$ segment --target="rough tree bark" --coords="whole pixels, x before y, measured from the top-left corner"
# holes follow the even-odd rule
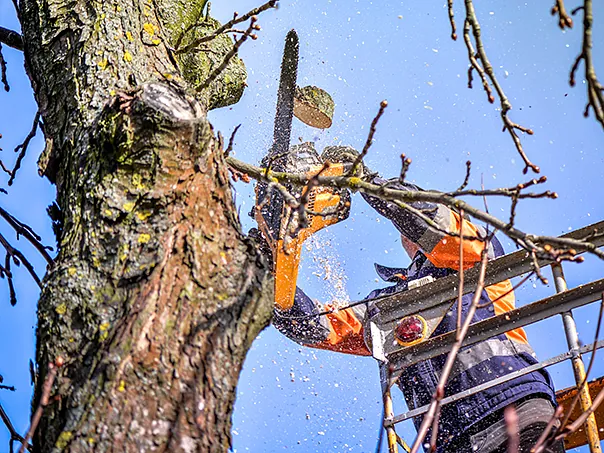
[[[37,451],[138,451],[226,451],[230,444],[231,415],[239,373],[247,350],[258,332],[269,322],[272,294],[268,275],[253,245],[243,236],[233,202],[224,157],[205,115],[208,109],[237,102],[245,84],[244,64],[236,57],[207,90],[195,90],[234,45],[224,34],[188,54],[175,56],[168,50],[183,28],[199,20],[203,22],[183,43],[218,27],[216,21],[203,15],[207,0],[119,0],[95,2],[84,0],[22,0],[20,13],[25,47],[26,65],[42,115],[47,146],[40,160],[40,172],[56,183],[57,201],[60,210],[59,255],[45,278],[38,311],[37,350],[38,377],[34,406],[38,399],[49,363],[59,356],[65,359],[50,403],[34,438]]]

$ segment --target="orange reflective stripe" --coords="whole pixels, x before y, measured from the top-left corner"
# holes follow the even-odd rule
[[[460,238],[446,235],[441,240],[433,249],[432,251],[426,254],[429,260],[437,267],[459,270],[459,250]],[[473,240],[464,240],[463,268],[468,269],[472,267],[480,260],[480,256],[484,246],[484,242]],[[459,233],[460,229],[460,216],[452,211],[450,211],[450,223],[446,231],[453,233]],[[463,232],[463,236],[470,236],[479,237],[476,226],[470,222],[464,219]]]
[[[496,316],[507,312],[515,308],[515,299],[514,292],[511,291],[513,287],[509,279],[485,288],[489,298],[493,302],[494,310]],[[505,333],[508,339],[524,344],[528,344],[527,336],[523,328],[518,328]]]

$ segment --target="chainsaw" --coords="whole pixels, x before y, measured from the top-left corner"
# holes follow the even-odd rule
[[[347,190],[321,187],[313,187],[307,195],[308,187],[300,188],[285,184],[285,189],[299,202],[306,199],[304,219],[291,201],[287,201],[279,190],[266,182],[259,182],[256,187],[256,202],[253,214],[263,237],[269,245],[272,256],[275,289],[275,305],[282,310],[289,310],[293,305],[303,242],[324,227],[335,224],[348,217],[350,206],[350,195]],[[316,87],[297,88],[296,83],[299,52],[299,39],[294,29],[287,34],[282,61],[275,120],[273,145],[261,162],[262,167],[275,171],[302,174],[312,177],[320,172],[322,176],[341,176],[350,168],[349,164],[335,163],[324,167],[324,161],[310,142],[289,147],[293,115],[308,125],[324,129],[330,126],[334,103],[328,93]]]

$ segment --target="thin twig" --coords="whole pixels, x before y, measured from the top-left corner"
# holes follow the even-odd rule
[[[329,168],[331,164],[329,162],[325,162],[319,172],[312,176],[303,190],[300,199],[298,203],[297,211],[298,215],[297,223],[297,227],[295,231],[292,236],[296,236],[300,231],[308,226],[308,218],[306,214],[306,206],[309,200],[309,198],[313,190],[318,184],[317,180],[321,175],[324,172]]]
[[[44,409],[48,405],[53,384],[57,374],[58,369],[63,365],[63,359],[59,357],[54,361],[56,362],[48,364],[48,373],[45,378],[42,388],[42,392],[38,406],[32,418],[31,424],[28,430],[20,449],[19,449],[18,453],[24,453],[27,445],[32,438],[36,430],[42,416]]]
[[[454,17],[453,2],[453,0],[449,0],[447,1],[448,5],[448,14],[451,27],[451,36],[452,40],[457,40],[456,25]]]
[[[249,36],[253,39],[257,39],[257,35],[253,34],[253,31],[257,29],[255,24],[257,20],[257,16],[252,16],[251,18],[249,27],[239,40],[237,40],[230,51],[225,56],[222,62],[207,78],[196,90],[199,92],[209,87],[209,86],[226,68],[233,57],[237,54],[239,49]]]
[[[508,436],[508,444],[507,453],[518,453],[520,441],[519,436],[519,420],[518,415],[516,409],[514,405],[510,405],[505,408],[504,413],[504,420],[506,424],[506,428]]]
[[[378,112],[372,121],[370,127],[367,139],[361,153],[357,157],[354,162],[352,166],[346,174],[345,176],[351,176],[355,175],[357,167],[361,164],[364,158],[367,154],[373,142],[373,137],[375,133],[377,124],[383,113],[388,104],[386,100],[380,102],[380,107]]]
[[[554,15],[558,14],[558,22],[560,29],[564,30],[566,28],[572,28],[573,24],[571,17],[567,14],[564,3],[564,0],[556,0],[554,7],[552,7],[551,14]]]
[[[593,401],[591,407],[586,411],[581,414],[573,423],[569,425],[559,434],[555,437],[554,441],[559,441],[563,440],[566,436],[578,430],[585,422],[590,415],[597,410],[604,400],[604,389],[602,389]]]
[[[7,256],[6,254],[7,265],[5,266],[9,272],[8,278],[9,286],[10,288],[12,284],[12,275],[10,275],[10,259],[17,265],[23,263],[30,274],[39,287],[42,288],[41,282],[35,271],[33,266],[21,252],[10,244],[2,234],[0,234],[0,243],[6,250]]]
[[[279,0],[270,0],[259,7],[253,9],[241,16],[239,16],[235,13],[234,18],[220,27],[210,34],[194,40],[182,49],[179,48],[185,35],[194,28],[199,27],[202,23],[195,23],[186,28],[176,41],[175,48],[177,54],[188,52],[201,44],[212,40],[221,34],[226,33],[235,25],[246,21],[253,16],[256,16],[265,11],[272,8],[276,8]]]
[[[7,74],[7,67],[2,50],[2,46],[0,42],[0,80],[2,83],[6,92],[10,92],[10,87],[8,83]]]
[[[531,255],[533,266],[533,271],[542,283],[542,284],[547,285],[548,283],[548,279],[541,273],[540,268],[538,261],[537,256],[535,251],[531,251]]]
[[[512,196],[512,200],[510,208],[510,216],[508,224],[513,227],[515,219],[517,205],[519,200],[520,194],[518,191],[517,193]]]
[[[479,305],[478,308],[479,309],[485,308],[501,300],[508,295],[514,292],[530,279],[534,275],[534,271],[532,271],[524,277],[515,285],[510,289],[493,300],[484,303]]]
[[[412,159],[405,156],[405,154],[401,154],[401,169],[398,180],[400,183],[404,183],[408,170],[412,162]]]
[[[5,265],[3,270],[6,274],[7,281],[9,289],[9,299],[11,306],[15,306],[17,301],[15,287],[14,289],[13,276],[11,270],[11,255],[7,252],[5,259]]]
[[[465,191],[463,185],[457,190],[453,192],[448,192],[448,195],[453,196],[485,196],[483,195],[491,196],[495,195],[496,196],[500,195],[510,197],[516,196],[516,193],[534,185],[542,184],[547,181],[547,176],[542,176],[538,179],[532,179],[526,182],[517,184],[516,186],[507,188],[489,189],[476,190],[472,189]],[[550,198],[555,199],[558,195],[554,192],[547,191],[540,193],[536,193],[518,194],[519,198]],[[469,160],[467,164],[469,168]],[[466,174],[466,181],[468,177]]]
[[[556,429],[555,426],[558,421],[559,421],[563,414],[563,410],[562,406],[558,406],[549,421],[544,430],[541,434],[535,445],[531,448],[530,453],[538,453],[542,451],[549,444],[546,444],[547,439],[549,439],[551,431]]]
[[[237,132],[241,126],[241,123],[234,128],[234,129],[230,137],[229,142],[227,148],[224,152],[225,157],[228,157],[231,151],[233,150],[234,140]]]
[[[13,443],[16,441],[21,443],[21,445],[25,445],[26,443],[24,438],[17,432],[12,423],[10,419],[6,413],[2,405],[0,403],[0,417],[7,428],[9,432],[10,436],[9,445],[9,449],[10,453],[13,453]],[[30,452],[32,448],[28,446],[27,448]]]
[[[458,333],[461,329],[462,313],[462,301],[464,293],[463,291],[464,283],[463,253],[464,241],[463,236],[464,216],[464,212],[462,209],[459,214],[460,218],[460,225],[459,232],[460,236],[459,255],[459,277],[457,307],[457,315],[456,330]]]
[[[22,160],[26,153],[30,142],[36,134],[40,119],[40,112],[38,111],[35,115],[31,130],[23,142],[15,148],[14,152],[20,152],[16,160],[15,165],[11,173],[11,176],[8,182],[9,187],[13,184],[17,172],[20,168]]]
[[[466,174],[464,180],[460,186],[456,191],[458,194],[464,190],[467,186],[469,182],[471,167],[471,161],[468,160],[466,163]]]
[[[579,402],[581,394],[580,390],[587,382],[593,366],[597,349],[597,344],[601,327],[603,315],[604,315],[604,292],[602,295],[596,330],[594,336],[594,346],[592,350],[589,364],[581,383],[577,387],[577,393],[571,402],[559,426],[559,428],[554,431],[554,436],[543,436],[543,434],[533,448],[537,452],[542,451],[553,443],[554,437],[557,433],[565,431],[565,429],[576,405]],[[557,418],[561,418],[562,414]]]
[[[18,239],[20,235],[26,238],[38,251],[46,261],[48,265],[52,264],[53,260],[48,253],[49,247],[45,246],[40,242],[41,238],[31,227],[17,219],[5,210],[0,207],[0,217],[4,218],[10,226],[14,229],[17,234]]]
[[[0,168],[6,173],[10,176],[12,173],[12,171],[6,167],[3,161],[1,159],[0,162]]]
[[[435,417],[438,413],[440,409],[440,402],[444,396],[444,389],[453,368],[454,363],[473,318],[484,287],[488,256],[487,250],[489,245],[485,243],[481,256],[479,277],[473,299],[461,328],[456,335],[456,341],[453,345],[445,363],[441,371],[440,378],[429,408],[423,419],[416,438],[411,449],[411,453],[417,453]]]

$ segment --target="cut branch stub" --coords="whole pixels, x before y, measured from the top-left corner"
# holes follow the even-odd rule
[[[308,86],[296,89],[294,104],[294,116],[306,124],[313,127],[323,129],[331,127],[335,106],[333,99],[325,90],[314,86]]]

